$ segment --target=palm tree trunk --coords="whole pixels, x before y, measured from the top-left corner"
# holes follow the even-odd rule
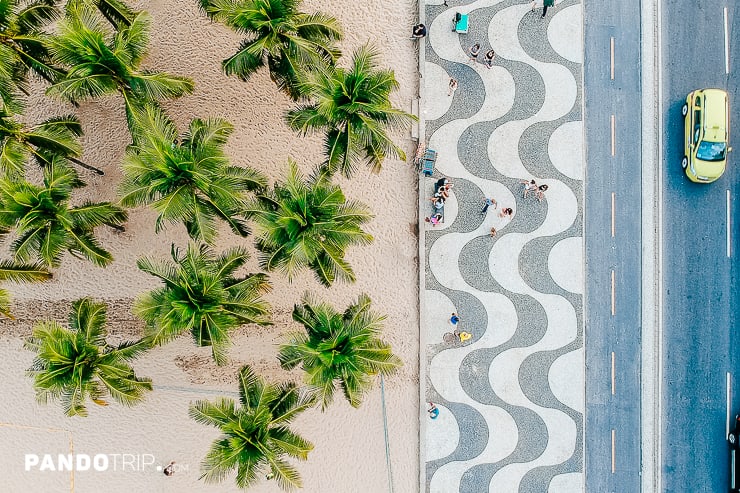
[[[68,159],[83,168],[92,171],[101,176],[105,174],[103,170],[96,168],[81,161],[75,158],[71,157],[68,158]]]

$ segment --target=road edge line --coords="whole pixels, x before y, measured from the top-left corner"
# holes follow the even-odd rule
[[[661,315],[662,299],[661,247],[662,203],[662,175],[661,170],[663,153],[661,144],[662,110],[660,79],[661,15],[660,1],[654,0],[641,3],[641,73],[642,137],[641,146],[642,168],[641,184],[642,204],[641,210],[642,248],[641,267],[642,271],[641,308],[642,331],[641,358],[641,488],[644,493],[662,491],[660,468],[661,461],[662,337]]]

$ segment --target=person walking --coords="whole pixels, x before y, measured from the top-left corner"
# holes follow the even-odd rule
[[[457,89],[458,85],[458,81],[454,78],[450,78],[448,86],[448,96],[454,96],[454,94]]]
[[[485,64],[489,70],[492,67],[493,61],[495,57],[495,51],[491,48],[484,56],[484,66]]]
[[[511,218],[513,214],[513,209],[509,207],[503,209],[502,210],[499,214],[499,217],[504,218],[509,217],[507,218]]]
[[[175,471],[174,467],[175,461],[172,461],[166,465],[163,469],[163,474],[168,477],[174,475]]]
[[[536,196],[540,202],[544,199],[544,194],[548,189],[549,188],[547,184],[543,184],[538,187],[536,192]]]
[[[486,214],[488,209],[490,206],[494,206],[494,208],[497,208],[497,202],[494,200],[496,199],[484,197],[483,201],[484,205],[480,213],[482,214]]]
[[[545,17],[549,6],[554,8],[555,4],[555,0],[544,0],[543,3],[543,12],[541,18]]]
[[[480,45],[481,44],[477,43],[470,47],[469,52],[470,61],[474,63],[478,62],[477,61],[477,58],[480,52]]]
[[[460,322],[460,318],[458,314],[455,312],[453,312],[449,320],[450,325],[451,325],[456,329],[459,322]]]

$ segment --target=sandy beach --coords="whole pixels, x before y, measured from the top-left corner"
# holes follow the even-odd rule
[[[36,405],[31,380],[24,375],[34,355],[21,347],[36,320],[51,318],[65,321],[71,301],[87,295],[108,302],[111,341],[137,337],[143,325],[129,312],[134,296],[157,285],[154,278],[136,269],[136,259],[146,254],[168,258],[171,244],[186,245],[187,237],[183,226],[175,225],[158,234],[154,234],[154,213],[146,209],[130,210],[124,234],[100,227],[98,237],[116,260],[105,270],[67,255],[51,283],[8,286],[14,297],[13,311],[17,321],[0,321],[0,357],[4,362],[4,401],[0,406],[0,463],[5,474],[4,492],[113,492],[238,491],[232,478],[216,486],[198,481],[200,461],[218,432],[187,418],[188,404],[194,400],[236,396],[236,370],[247,363],[269,380],[301,380],[300,371],[289,373],[278,367],[277,346],[287,332],[300,329],[289,314],[306,290],[342,310],[362,292],[373,299],[373,309],[388,316],[383,337],[405,364],[385,385],[393,490],[401,493],[419,490],[419,343],[417,205],[418,175],[411,164],[389,159],[378,176],[361,169],[352,180],[336,178],[347,197],[369,204],[376,218],[365,228],[376,238],[370,246],[350,248],[346,257],[356,273],[357,283],[323,288],[308,271],[290,283],[280,274],[269,275],[273,290],[265,298],[273,305],[273,327],[244,327],[235,333],[228,366],[215,367],[208,348],[196,348],[187,334],[166,346],[152,350],[133,365],[139,375],[151,377],[156,388],[141,405],[128,409],[112,403],[107,409],[92,405],[87,418],[65,418],[58,405]],[[282,116],[292,103],[276,89],[265,69],[246,82],[222,74],[220,61],[236,51],[241,37],[204,16],[194,0],[162,0],[154,2],[129,2],[134,8],[148,11],[152,18],[150,49],[143,66],[193,78],[195,93],[163,105],[182,132],[192,118],[220,117],[235,125],[226,149],[234,165],[252,166],[274,180],[283,177],[290,157],[307,173],[322,160],[321,135],[300,137],[283,123]],[[388,480],[380,390],[378,386],[356,410],[339,398],[324,414],[315,408],[300,416],[293,428],[316,446],[306,462],[298,464],[306,492],[388,492]],[[301,10],[308,13],[320,10],[339,19],[345,34],[340,65],[348,63],[352,50],[370,40],[381,52],[380,66],[392,68],[401,88],[391,96],[395,106],[409,112],[418,91],[417,48],[407,33],[417,17],[416,2],[304,1]],[[86,172],[81,173],[88,186],[77,193],[75,200],[116,200],[116,188],[122,177],[119,167],[129,140],[121,98],[112,97],[84,104],[78,109],[48,99],[39,84],[29,102],[26,117],[30,123],[75,111],[83,123],[84,161],[106,170],[103,177]],[[156,470],[60,473],[23,472],[24,453],[69,453],[70,446],[75,453],[153,455],[159,465],[175,460],[180,469],[169,479]],[[243,240],[222,227],[217,249],[245,244],[254,254],[246,271],[258,270],[252,236]],[[415,151],[408,130],[395,135],[395,141],[411,155]],[[260,492],[280,491],[274,482],[264,482],[249,491]]]

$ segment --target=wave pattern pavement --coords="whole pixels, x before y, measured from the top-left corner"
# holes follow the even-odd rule
[[[438,406],[439,416],[424,422],[426,491],[430,493],[528,492],[572,493],[584,491],[583,462],[584,366],[583,339],[583,231],[582,8],[577,0],[565,0],[543,17],[541,7],[532,13],[529,3],[489,0],[463,4],[433,0],[426,3],[427,38],[423,104],[428,146],[438,152],[435,177],[423,179],[422,185],[431,198],[435,181],[445,175],[455,184],[445,205],[444,223],[434,226],[425,222],[425,296],[422,323],[427,342],[426,400]],[[464,343],[451,337],[450,313],[460,313],[459,330],[473,335]],[[451,30],[455,13],[469,14],[469,33],[460,35]],[[523,197],[523,179],[548,187],[540,201],[534,192]],[[482,45],[477,64],[470,62],[467,50],[475,43]],[[489,48],[497,53],[491,68],[481,61]],[[497,207],[481,213],[484,197],[495,198]],[[448,96],[449,78],[458,79],[458,90]],[[514,215],[501,217],[500,211],[510,207]]]

